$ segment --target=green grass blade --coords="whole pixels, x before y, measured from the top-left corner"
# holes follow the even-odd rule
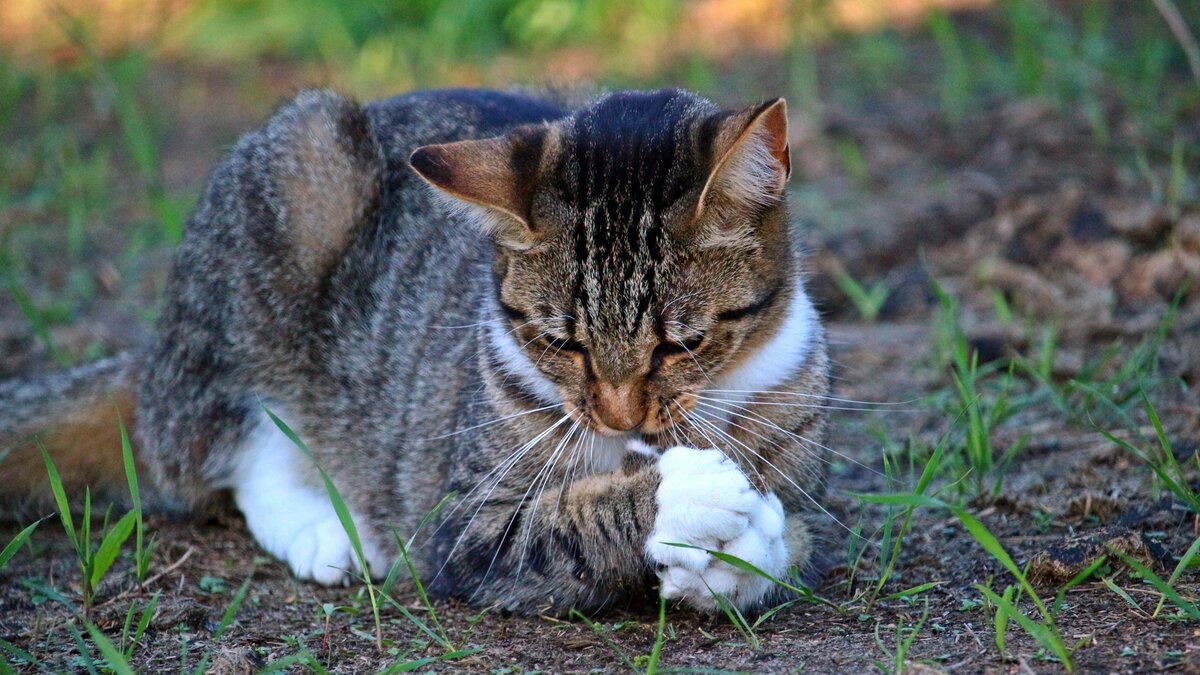
[[[232,624],[240,607],[247,595],[249,586],[253,577],[253,570],[243,583],[226,609],[219,624],[213,636],[214,643],[219,640]]]
[[[646,667],[646,675],[656,675],[661,657],[661,654],[665,639],[665,611],[666,599],[660,596],[660,604],[658,621],[656,629],[655,640]]]
[[[921,616],[916,625],[910,630],[908,635],[902,642],[899,649],[897,650],[898,654],[907,655],[929,616],[929,601],[926,597],[924,609]],[[897,665],[904,665],[902,663]]]
[[[970,103],[972,75],[961,39],[950,18],[943,9],[928,13],[927,25],[938,47],[942,61],[942,72],[939,85],[943,111],[952,123],[957,124],[963,119]]]
[[[602,627],[577,610],[571,609],[569,613],[570,617],[578,619],[582,621],[592,629],[611,650],[618,654],[631,671],[636,672],[642,672],[642,669],[638,667],[628,655],[614,642],[609,637],[606,630]]]
[[[137,602],[133,599],[128,608],[125,617],[120,636],[120,650],[128,656],[128,651],[125,649],[129,640],[130,631],[133,625],[133,617],[137,607]]]
[[[316,461],[315,456],[303,440],[281,419],[263,404],[263,409],[280,431],[314,463],[321,477],[332,505],[339,520],[349,539],[365,575],[367,574],[367,564],[357,528],[346,504],[337,488],[328,474]]]
[[[1057,614],[1060,608],[1066,593],[1071,589],[1082,583],[1092,576],[1107,560],[1107,555],[1102,555],[1077,573],[1067,582],[1063,586],[1059,591],[1052,606],[1052,613]]]
[[[124,656],[101,631],[89,622],[86,627],[94,642],[106,661],[109,669],[118,675],[133,675],[133,671]]]
[[[474,654],[478,653],[483,650],[477,648],[456,650],[436,657],[426,657],[419,659],[408,661],[398,661],[390,665],[381,671],[381,675],[388,673],[394,673],[411,672],[437,662],[443,662],[457,659]]]
[[[135,526],[136,516],[134,512],[130,511],[117,522],[104,536],[93,558],[90,580],[93,588],[97,587],[107,571],[115,561],[119,553],[121,547],[131,534]]]
[[[71,623],[67,623],[66,626],[75,643],[85,667],[90,675],[98,675],[95,661],[90,650],[78,628]]]
[[[454,651],[455,647],[450,640],[427,594],[419,574],[408,553],[408,546],[401,542],[398,534],[393,529],[393,535],[400,550],[401,555],[420,598],[432,622],[436,628],[436,635],[421,622],[416,620],[406,608],[401,607],[402,612],[420,627],[430,634],[439,644],[449,651]],[[441,502],[445,504],[445,498]]]
[[[135,461],[132,448],[127,429],[118,409],[117,414],[121,440],[123,464],[133,511],[135,515],[135,560],[136,576],[139,583],[145,580],[149,571],[150,556],[144,542],[144,521]]]
[[[683,548],[688,548],[705,551],[714,557],[738,569],[767,579],[780,586],[798,593],[807,593],[807,589],[802,589],[777,578],[754,565],[736,556],[720,551],[712,550],[688,544],[669,542],[661,542],[667,545]]]
[[[1149,398],[1144,388],[1139,385],[1139,389],[1143,402],[1143,406],[1154,428],[1161,447],[1169,461],[1174,462],[1174,455],[1173,446],[1166,433],[1155,408]]]
[[[48,328],[42,314],[36,307],[17,281],[15,277],[11,275],[6,275],[8,288],[22,313],[30,324],[35,334],[43,344],[53,360],[60,366],[70,366],[70,359],[58,349]]]
[[[0,570],[3,570],[7,564],[17,552],[29,539],[42,520],[38,520],[29,525],[16,535],[4,548],[0,553]]]
[[[81,548],[63,485],[56,467],[44,445],[38,439],[38,445],[43,457],[52,491],[65,532],[77,551]]]
[[[982,547],[1019,581],[1024,591],[1028,594],[1047,620],[1051,620],[1052,615],[1029,583],[1027,578],[998,541],[977,518],[962,508],[929,496],[917,494],[882,494],[876,495],[851,493],[851,496],[871,503],[908,505],[949,509]]]
[[[755,630],[759,626],[765,623],[778,613],[790,607],[801,600],[797,599],[795,600],[789,600],[759,614],[752,626]]]
[[[1109,590],[1120,597],[1141,614],[1146,614],[1145,610],[1126,591],[1115,584],[1110,577],[1105,577],[1102,581]]]
[[[358,530],[347,506],[339,491],[329,475],[317,461],[311,450],[293,430],[260,401],[260,405],[276,426],[299,449],[312,461],[322,479],[328,496],[342,527],[350,542],[362,573],[362,579],[366,586],[372,610],[375,628],[376,647],[379,652],[383,652],[382,626],[379,611],[379,600],[377,590],[372,582],[371,575]]]
[[[45,670],[34,656],[25,650],[5,640],[0,639],[0,650],[6,653],[15,660],[26,664],[40,670]]]
[[[148,628],[150,622],[153,618],[156,611],[161,594],[161,591],[157,591],[150,599],[143,610],[136,627],[133,633],[130,637],[129,642],[125,649],[126,656],[131,657],[136,646]]]
[[[133,508],[136,512],[141,513],[141,499],[132,447],[126,427],[118,409],[118,421],[121,440],[123,464]]]
[[[433,638],[450,652],[456,651],[429,598],[418,571],[412,561],[409,551],[419,533],[430,523],[445,506],[457,496],[457,492],[451,492],[443,497],[434,508],[427,513],[418,524],[413,533],[406,542],[402,542],[398,533],[393,529],[393,534],[401,554],[401,560],[410,573],[410,577],[427,612],[436,629],[437,635]],[[381,593],[388,595],[398,576],[399,564],[394,564],[390,570],[387,578],[381,588]],[[407,610],[403,610],[409,616]]]
[[[798,586],[778,578],[768,573],[749,562],[725,552],[708,549],[688,544],[672,542],[661,542],[667,545],[683,548],[689,548],[704,551],[716,558],[736,568],[768,580],[780,587],[800,595],[802,600],[824,605],[841,613],[843,609],[836,604],[817,595],[809,588],[802,586]]]
[[[847,492],[848,496],[870,503],[884,505],[897,505],[936,508],[953,508],[950,504],[937,498],[920,494],[906,493],[894,493],[872,494]]]
[[[428,624],[415,615],[407,608],[400,604],[392,598],[388,597],[387,600],[391,602],[412,624],[431,639],[446,649],[452,649],[452,647],[445,638],[432,629]]]
[[[1128,451],[1143,462],[1147,464],[1167,489],[1196,513],[1200,513],[1200,496],[1185,481],[1179,480],[1170,472],[1168,467],[1174,463],[1173,457],[1168,461],[1157,461],[1141,449],[1105,430],[1097,427],[1097,431],[1107,439],[1115,444]]]
[[[421,520],[405,544],[405,549],[410,551],[418,534],[454,499],[458,496],[458,492],[452,491],[444,496]]]
[[[284,672],[292,672],[296,666],[304,666],[308,668],[318,675],[328,675],[327,669],[319,663],[311,653],[305,650],[298,653],[280,658],[272,662],[259,671],[259,675],[264,675],[269,673]]]
[[[1173,586],[1162,580],[1144,565],[1132,557],[1118,551],[1112,551],[1132,568],[1148,583],[1156,588],[1163,596],[1174,604],[1190,618],[1196,620],[1200,620],[1200,608],[1197,604],[1184,599]]]
[[[1000,654],[1005,657],[1007,653],[1007,627],[1010,621],[1010,613],[1004,607],[997,605],[994,621],[995,637],[995,643]],[[1001,597],[1010,604],[1015,590],[1015,586],[1009,585],[1005,589]]]
[[[979,520],[961,508],[955,507],[951,509],[976,540],[988,553],[1005,567],[1018,581],[1047,621],[1052,621],[1052,616],[1022,571],[1015,563],[996,538],[986,528]]]
[[[389,571],[384,580],[379,587],[380,595],[389,596],[398,580],[401,568],[406,568],[406,562],[401,558],[393,561],[389,569]]]
[[[730,622],[746,640],[753,651],[760,651],[762,646],[760,640],[741,612],[727,597],[714,591],[705,583],[707,589],[722,611],[726,615]]]
[[[877,600],[884,602],[892,600],[900,599],[907,596],[913,596],[924,592],[945,583],[941,581],[928,582],[884,596]]]
[[[18,583],[22,586],[55,602],[61,605],[72,613],[78,612],[79,608],[68,598],[52,586],[44,582],[40,579],[22,579]]]
[[[1185,570],[1189,567],[1200,551],[1200,537],[1198,537],[1190,546],[1180,559],[1168,580],[1167,583],[1173,587]],[[1165,595],[1159,602],[1153,614],[1155,618],[1160,614],[1166,600]]]
[[[395,673],[401,673],[412,672],[429,665],[437,660],[433,657],[424,657],[419,659],[406,661],[399,661],[391,664],[382,671],[380,675]]]
[[[1070,654],[1057,631],[1047,625],[1034,621],[1023,614],[1009,601],[1002,597],[997,595],[990,589],[981,585],[977,585],[977,589],[981,591],[992,603],[1003,610],[1009,618],[1015,621],[1032,637],[1045,648],[1057,657],[1068,671],[1073,670]]]

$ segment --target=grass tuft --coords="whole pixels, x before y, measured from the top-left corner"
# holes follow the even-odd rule
[[[30,540],[31,536],[41,522],[41,519],[30,524],[13,537],[0,553],[0,570],[4,569],[20,548]]]
[[[1070,657],[1060,632],[1055,625],[1053,615],[1035,591],[1023,570],[1018,567],[1000,543],[981,521],[964,508],[929,496],[918,494],[898,494],[866,495],[854,495],[864,501],[877,504],[889,504],[946,509],[952,513],[985,551],[1018,580],[1020,590],[1027,595],[1042,615],[1044,621],[1036,622],[1021,614],[1011,602],[1005,600],[986,587],[978,587],[996,606],[1003,608],[1005,612],[1059,659],[1069,671],[1072,667]]]
[[[360,578],[366,586],[374,620],[376,649],[381,653],[384,651],[381,620],[379,610],[380,598],[371,578],[368,564],[357,528],[350,513],[349,509],[336,486],[328,474],[316,460],[315,456],[304,441],[284,422],[264,404],[260,403],[262,408],[281,432],[302,452],[312,461],[323,481],[327,494],[341,524],[350,542],[362,573]]]

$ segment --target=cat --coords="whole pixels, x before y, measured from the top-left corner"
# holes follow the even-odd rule
[[[610,92],[574,109],[545,97],[481,90],[428,90],[361,105],[331,91],[304,91],[238,142],[211,174],[177,252],[155,341],[148,349],[56,375],[0,386],[0,426],[14,451],[3,463],[6,509],[46,496],[41,456],[28,439],[37,434],[49,448],[67,482],[118,495],[123,479],[115,405],[134,432],[138,465],[162,508],[202,511],[228,491],[257,542],[301,578],[335,585],[363,572],[313,463],[280,428],[295,430],[344,497],[362,541],[369,575],[384,576],[398,555],[397,534],[408,537],[447,494],[454,493],[415,539],[411,554],[433,594],[526,613],[597,609],[655,591],[704,611],[717,610],[716,592],[749,611],[779,595],[775,584],[700,550],[724,550],[779,578],[817,574],[829,522],[822,490],[828,458],[824,442],[829,373],[822,328],[803,284],[802,260],[787,213],[785,185],[791,173],[786,105],[782,98],[732,112],[684,90]]]

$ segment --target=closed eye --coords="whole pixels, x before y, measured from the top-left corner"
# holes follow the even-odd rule
[[[563,351],[571,353],[585,354],[587,350],[585,346],[578,342],[568,339],[563,339],[548,335],[545,338],[546,343],[557,351]]]
[[[782,285],[774,287],[768,291],[761,297],[750,305],[725,311],[717,315],[716,319],[721,322],[730,321],[735,321],[762,313],[771,307],[782,288]]]
[[[652,353],[651,362],[651,372],[657,371],[666,357],[671,355],[695,352],[703,343],[705,334],[701,333],[685,341],[681,341],[663,342],[656,346]]]

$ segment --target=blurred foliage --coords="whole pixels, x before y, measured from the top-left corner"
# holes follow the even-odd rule
[[[1152,2],[1003,0],[439,0],[0,0],[0,219],[0,282],[22,285],[42,322],[66,322],[102,288],[135,284],[144,252],[178,240],[186,212],[217,149],[299,85],[333,85],[365,99],[430,86],[593,85],[608,87],[686,86],[729,103],[786,95],[802,134],[828,136],[841,171],[864,193],[873,189],[860,148],[825,125],[831,115],[879,111],[881,101],[906,100],[937,111],[949,129],[1006,100],[1037,99],[1089,122],[1096,145],[1132,156],[1166,200],[1194,195],[1200,89],[1191,77],[1185,52]],[[1188,25],[1200,27],[1200,2],[1175,0]],[[819,214],[824,196],[810,191],[798,196],[805,210]],[[117,272],[88,268],[98,259],[114,262]],[[147,284],[144,298],[157,296],[156,282]],[[196,147],[214,148],[208,156],[193,156]]]
[[[631,18],[642,23],[647,19],[671,23],[678,13],[678,4],[672,0],[620,0],[609,2],[589,2],[585,0],[463,0],[455,3],[442,0],[367,0],[337,4],[320,0],[200,0],[192,18],[196,28],[189,41],[197,47],[239,57],[269,53],[279,56],[316,56],[324,58],[346,54],[380,40],[399,43],[413,51],[427,51],[443,57],[475,58],[493,55],[504,49],[543,50],[552,47],[614,37]]]

